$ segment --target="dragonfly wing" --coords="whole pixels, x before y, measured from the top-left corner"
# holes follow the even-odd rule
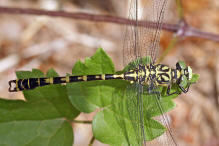
[[[160,110],[157,105],[154,95],[149,94],[144,91],[148,91],[149,88],[140,84],[136,83],[133,84],[129,85],[123,95],[123,99],[115,110],[119,111],[121,116],[118,119],[118,115],[117,117],[117,121],[121,126],[123,130],[123,134],[126,139],[126,142],[130,145],[138,145],[140,146],[148,144],[148,141],[153,141],[151,140],[155,139],[161,135],[166,131],[166,128],[155,120],[154,118],[153,120],[153,114],[156,113],[160,113],[156,115],[161,115]]]
[[[154,80],[153,82],[152,80],[149,86],[150,86],[148,93],[149,92],[150,93],[149,96],[154,100],[153,103],[155,103],[157,108],[157,114],[153,115],[156,116],[153,118],[163,124],[166,128],[166,130],[164,134],[163,134],[158,138],[152,141],[151,144],[156,143],[154,144],[159,143],[159,145],[165,145],[176,146],[177,144],[176,140],[175,139],[173,131],[170,125],[171,125],[170,122],[167,112],[173,108],[171,107],[174,107],[174,104],[172,100],[170,99],[166,99],[162,97],[160,89],[156,86],[154,86],[155,84]],[[172,104],[173,106],[168,106]]]
[[[152,141],[151,142],[152,145],[164,145],[173,146],[177,146],[177,143],[174,136],[171,126],[166,126],[169,125],[170,125],[169,118],[168,119],[168,114],[164,114],[161,116],[156,118],[156,120],[163,124],[167,128],[166,132],[156,139]]]
[[[143,114],[143,110],[139,108],[143,106],[143,102],[139,101],[143,99],[142,98],[140,94],[138,98],[138,94],[137,90],[142,86],[130,85],[122,92],[118,93],[118,91],[113,95],[113,99],[112,103],[114,112],[114,117],[116,120],[122,132],[123,137],[125,142],[122,144],[127,145],[137,145],[141,146],[145,140],[144,131],[144,123],[142,123],[144,117]]]
[[[128,115],[129,118],[133,129],[134,129],[135,135],[135,139],[134,139],[138,145],[146,145],[146,130],[145,128],[147,127],[145,121],[144,108],[143,95],[142,97],[143,87],[145,87],[139,84],[134,84],[128,87],[127,86],[126,99],[126,104]]]
[[[132,25],[126,25],[124,37],[123,48],[123,61],[124,65],[126,65],[131,62],[139,58],[150,56],[152,60],[153,63],[154,61],[155,63],[159,48],[160,34],[163,22],[164,14],[167,2],[167,0],[131,0],[129,9],[128,18],[132,20],[133,20],[131,24]],[[145,21],[141,21],[143,20],[147,20],[147,22]]]
[[[161,145],[176,145],[170,126],[167,116],[166,112],[170,110],[170,106],[173,102],[169,100],[162,99],[161,95],[157,93],[150,93],[157,91],[156,87],[151,88],[151,87],[142,85],[137,83],[127,85],[126,90],[124,90],[119,93],[117,92],[113,97],[112,105],[113,105],[112,109],[114,114],[114,117],[121,130],[122,136],[124,140],[123,145],[147,145],[159,143]]]

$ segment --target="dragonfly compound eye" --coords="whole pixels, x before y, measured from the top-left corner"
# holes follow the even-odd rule
[[[178,70],[182,70],[186,69],[187,66],[186,66],[185,62],[181,61],[180,61],[176,63],[176,69]]]
[[[178,61],[176,64],[176,68],[177,70],[181,70],[182,69]]]
[[[188,74],[189,78],[187,79],[191,80],[192,78],[192,73],[193,75],[192,70],[190,66],[188,66]]]

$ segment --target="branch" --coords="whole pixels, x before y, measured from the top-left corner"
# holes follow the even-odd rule
[[[92,121],[86,121],[76,120],[71,121],[75,123],[86,124],[92,124]]]
[[[34,9],[12,8],[0,6],[0,13],[17,14],[37,15],[43,15],[53,17],[58,17],[75,19],[92,21],[99,22],[105,22],[114,23],[122,25],[136,25],[136,21],[128,19],[114,16],[106,15],[99,15],[84,13],[78,13],[59,11],[50,11],[35,9]],[[197,37],[210,40],[217,42],[219,42],[219,34],[214,34],[206,32],[201,31],[195,28],[191,27],[184,21],[183,25],[181,24],[170,24],[164,23],[162,27],[163,30],[166,30],[177,34],[185,38],[186,37]],[[139,21],[137,26],[152,28],[156,28],[156,24],[155,22],[147,21]]]

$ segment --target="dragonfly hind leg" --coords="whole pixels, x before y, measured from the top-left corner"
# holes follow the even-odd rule
[[[159,90],[158,92],[155,87],[152,85],[154,84],[148,86],[144,86],[145,88],[144,92],[143,92],[145,95],[154,94],[160,95],[161,94]],[[159,95],[159,97],[160,97],[160,96]]]
[[[168,97],[169,96],[175,94],[180,94],[180,93],[176,91],[172,93],[170,93],[171,87],[171,85],[168,85],[166,93]]]
[[[179,87],[181,90],[182,91],[185,93],[187,93],[189,89],[190,85],[189,83],[187,88],[185,88],[179,85]]]

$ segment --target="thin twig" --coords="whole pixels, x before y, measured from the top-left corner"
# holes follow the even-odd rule
[[[88,124],[92,124],[92,121],[84,121],[76,120],[71,121],[75,123]]]
[[[94,135],[90,141],[90,142],[88,146],[92,146],[94,142],[95,139]]]
[[[99,15],[84,13],[77,13],[61,11],[50,11],[35,9],[13,8],[0,6],[0,13],[17,14],[37,15],[42,15],[54,17],[58,17],[76,19],[92,21],[99,22],[106,22],[127,25],[136,25],[136,21],[119,17],[107,15]],[[206,32],[201,31],[195,28],[188,26],[190,25],[183,26],[182,30],[182,25],[178,24],[170,24],[164,23],[162,27],[163,30],[165,30],[176,33],[184,31],[183,32],[181,36],[185,38],[186,37],[197,37],[210,40],[217,42],[219,42],[219,34],[214,34]],[[141,27],[156,28],[156,26],[157,26],[155,22],[147,21],[139,21],[137,25]]]

